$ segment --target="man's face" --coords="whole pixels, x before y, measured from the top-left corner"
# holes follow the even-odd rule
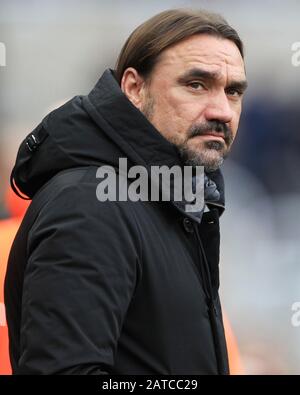
[[[163,51],[151,74],[142,88],[141,100],[137,106],[164,137],[179,148],[186,164],[197,165],[204,165],[207,171],[212,171],[218,168],[229,151],[237,132],[242,105],[242,98],[246,85],[246,80],[243,60],[237,47],[232,41],[208,35],[194,35]]]

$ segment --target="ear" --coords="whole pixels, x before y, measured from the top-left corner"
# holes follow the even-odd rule
[[[123,92],[132,103],[135,106],[140,110],[141,110],[143,102],[144,92],[145,81],[134,68],[130,67],[125,70],[121,82],[121,89]]]

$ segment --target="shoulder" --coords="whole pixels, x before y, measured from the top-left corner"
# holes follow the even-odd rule
[[[55,176],[37,193],[31,204],[38,206],[41,201],[43,201],[33,227],[35,229],[44,224],[56,224],[70,222],[79,226],[88,227],[90,231],[105,227],[113,229],[115,232],[122,231],[129,233],[133,232],[137,232],[133,211],[133,203],[129,201],[121,201],[111,200],[101,201],[97,192],[100,180],[96,178],[98,167],[93,166],[89,167],[70,169],[60,173]]]

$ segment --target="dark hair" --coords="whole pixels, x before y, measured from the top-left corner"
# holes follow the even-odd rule
[[[149,75],[157,61],[159,56],[163,50],[185,38],[197,34],[207,34],[230,40],[236,44],[243,58],[244,54],[243,44],[238,34],[227,22],[223,17],[217,14],[201,10],[177,9],[162,12],[154,16],[136,28],[129,37],[122,49],[118,58],[115,71],[118,82],[120,83],[124,72],[128,67],[133,67],[145,78]]]

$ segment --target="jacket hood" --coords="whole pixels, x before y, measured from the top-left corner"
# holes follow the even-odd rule
[[[104,73],[92,91],[86,96],[76,96],[62,106],[48,114],[38,126],[25,139],[20,146],[14,168],[11,175],[12,186],[31,199],[40,188],[56,174],[61,171],[70,168],[88,166],[98,166],[104,163],[115,167],[119,166],[119,158],[127,157],[129,165],[141,165],[146,167],[166,165],[170,167],[174,165],[183,165],[177,148],[166,140],[131,102],[127,98],[121,90],[112,70],[107,69]],[[216,204],[223,212],[224,204],[224,185],[222,173],[218,170],[208,175],[215,182],[220,193],[220,199]]]

